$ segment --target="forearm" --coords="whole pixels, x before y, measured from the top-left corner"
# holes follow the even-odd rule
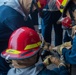
[[[70,73],[69,72],[65,66],[61,66],[58,68],[52,69],[59,75],[70,75]]]
[[[71,50],[64,48],[62,49],[62,53],[66,62],[70,64],[76,64],[76,35],[73,40],[73,44]]]

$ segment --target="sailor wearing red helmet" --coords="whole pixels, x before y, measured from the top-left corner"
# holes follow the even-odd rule
[[[76,0],[69,0],[68,4],[66,6],[63,13],[63,20],[62,20],[62,23],[63,25],[66,28],[67,34],[69,34],[70,37],[70,39],[69,38],[67,38],[67,35],[65,35],[65,36],[67,39],[64,40],[64,42],[67,42],[67,41],[72,41],[72,48],[71,47],[64,47],[65,46],[61,47],[61,51],[64,57],[64,59],[66,63],[74,65],[74,66],[70,67],[72,68],[71,71],[73,75],[76,75],[75,69],[76,70],[76,66],[75,65],[76,65]],[[69,39],[69,40],[68,40]]]
[[[71,40],[71,36],[70,38],[72,31],[71,27],[76,25],[76,0],[69,0],[67,4],[64,9],[62,16],[63,17],[62,22],[63,28],[67,29],[66,30],[64,38],[64,42],[70,41]]]
[[[34,65],[38,62],[39,59],[41,50],[40,51],[41,41],[39,35],[38,36],[37,32],[30,28],[26,27],[22,27],[13,32],[11,36],[10,37],[8,45],[8,48],[4,51],[2,52],[1,56],[6,59],[11,60],[13,68],[10,69],[7,75],[62,75],[66,74],[64,75],[69,75],[69,73],[66,68],[65,64],[61,63],[61,61],[57,58],[52,56],[48,56],[50,57],[48,58],[42,63],[38,65]],[[48,61],[52,61],[51,62],[56,64],[58,67],[59,68],[55,68],[54,70],[49,70],[46,68],[46,64],[47,65],[51,63]]]
[[[32,23],[34,22],[30,22],[34,19],[33,18],[31,15],[32,20],[27,18],[29,17],[28,16],[29,14],[34,12],[35,9],[36,11],[36,7],[38,9],[39,8],[37,4],[37,0],[1,0],[0,3],[1,1],[0,10],[0,53],[5,49],[7,48],[7,44],[10,36],[13,31],[21,27],[26,26],[31,28],[34,29],[33,23],[34,24],[36,24],[36,22]],[[9,69],[9,67],[5,60],[0,56],[0,74],[2,75],[6,75],[6,74]],[[34,20],[36,21],[35,17]],[[33,17],[35,15],[34,13]],[[41,6],[41,1],[40,4]]]

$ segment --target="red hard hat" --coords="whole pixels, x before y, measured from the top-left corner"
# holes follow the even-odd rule
[[[72,24],[71,18],[67,17],[65,17],[64,19],[63,17],[62,24],[63,26],[67,28],[71,28],[72,27],[71,23]]]
[[[8,45],[8,48],[4,51],[2,52],[1,56],[7,59],[21,59],[28,58],[36,54],[40,49],[41,41],[38,34],[37,33],[37,32],[30,28],[26,27],[22,27],[13,32],[11,36],[10,37]]]

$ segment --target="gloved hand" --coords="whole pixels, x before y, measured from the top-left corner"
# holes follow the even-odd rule
[[[61,62],[59,58],[55,57],[52,56],[50,59],[51,63],[52,63],[58,66],[60,62]]]
[[[71,41],[67,42],[66,42],[62,44],[64,47],[72,47],[71,42]]]
[[[43,64],[44,62],[44,65],[48,66],[49,65],[52,63],[58,66],[58,67],[62,66],[66,66],[65,65],[59,58],[49,55],[51,56],[46,56],[48,57],[44,60]]]
[[[72,47],[71,42],[70,40],[70,42],[66,42],[61,45],[58,49],[58,53],[62,54],[62,49],[65,48],[71,48]]]
[[[72,47],[71,42],[70,40],[70,42],[66,42],[61,45],[55,47],[50,50],[55,50],[56,51],[60,54],[62,54],[62,49],[65,48],[69,47],[70,49]]]
[[[46,57],[46,59],[42,62],[47,66],[51,64],[50,58],[53,56],[50,55]]]

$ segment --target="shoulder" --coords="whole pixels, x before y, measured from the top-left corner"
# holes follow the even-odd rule
[[[9,75],[13,74],[14,71],[15,73],[15,68],[11,68],[8,72],[7,75]]]

